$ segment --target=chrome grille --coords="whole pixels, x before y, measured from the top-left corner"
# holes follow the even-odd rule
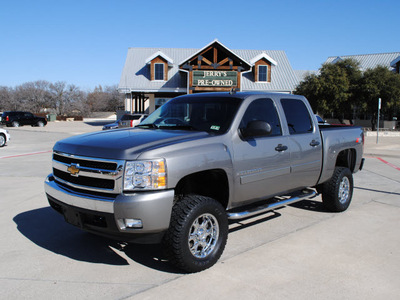
[[[125,161],[123,160],[115,160],[101,159],[89,157],[79,156],[54,151],[53,154],[53,174],[56,180],[60,182],[65,186],[76,188],[90,192],[97,192],[115,194],[119,194],[122,190],[122,184],[123,172]]]

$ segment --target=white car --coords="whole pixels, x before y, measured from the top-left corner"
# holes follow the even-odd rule
[[[10,139],[10,135],[8,131],[9,130],[6,130],[2,128],[0,128],[0,147],[6,146],[5,145]]]
[[[149,115],[145,114],[124,114],[120,119],[113,123],[105,125],[102,129],[104,130],[121,128],[128,127],[134,127],[143,121]]]

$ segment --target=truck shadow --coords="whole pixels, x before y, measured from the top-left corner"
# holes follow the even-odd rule
[[[261,214],[250,217],[237,220],[230,220],[229,223],[229,233],[232,233],[245,228],[249,227],[254,226],[261,223],[266,222],[281,216],[282,215],[276,211],[280,209],[275,209],[277,210],[272,210],[268,212],[262,213]]]
[[[104,264],[120,266],[131,264],[122,256],[123,252],[128,257],[137,263],[159,271],[171,273],[182,273],[178,270],[173,268],[164,257],[161,245],[140,245],[128,244],[97,236],[83,231],[65,222],[62,216],[57,214],[49,207],[45,207],[20,213],[13,218],[20,233],[37,245],[54,253],[79,261],[100,264]]]
[[[105,264],[119,266],[132,264],[123,255],[137,263],[158,271],[177,274],[182,274],[186,273],[175,268],[169,264],[163,253],[162,245],[150,245],[130,244],[116,241],[88,233],[65,222],[62,216],[55,212],[49,207],[45,207],[19,213],[13,219],[20,233],[37,245],[47,250],[74,260],[98,264]],[[235,221],[230,221],[229,232],[230,233],[274,219],[280,216],[279,209],[274,210],[257,216]],[[321,203],[317,201],[306,200],[290,205],[297,208],[315,211],[327,212]]]
[[[303,200],[289,205],[292,207],[294,207],[300,209],[317,212],[326,213],[330,213],[325,207],[323,203],[319,201],[311,200]]]

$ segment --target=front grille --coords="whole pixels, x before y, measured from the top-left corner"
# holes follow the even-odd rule
[[[67,164],[79,164],[80,166],[89,168],[107,170],[116,170],[117,166],[117,162],[107,162],[97,161],[85,160],[72,157],[68,156],[64,156],[54,153],[53,156],[53,160],[61,162]]]
[[[110,201],[118,196],[118,194],[93,191],[85,189],[76,188],[62,182],[56,179],[55,182],[60,186],[67,190],[67,191],[72,192],[78,194],[85,195],[98,196],[96,197],[108,198]]]
[[[65,172],[61,171],[57,169],[53,168],[53,175],[57,178],[61,179],[64,181],[83,186],[85,186],[104,189],[114,189],[114,180],[110,179],[106,179],[94,178],[85,176],[81,176],[77,177]]]
[[[106,193],[119,194],[122,190],[122,181],[124,164],[124,160],[114,160],[102,159],[72,155],[59,152],[53,152],[53,174],[57,180],[57,181],[70,188],[73,188],[90,193]]]

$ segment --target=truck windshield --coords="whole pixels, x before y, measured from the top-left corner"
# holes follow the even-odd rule
[[[225,133],[229,128],[242,100],[238,98],[230,97],[195,97],[191,96],[187,97],[184,96],[173,99],[162,106],[155,111],[141,123],[137,127],[144,128],[171,129],[205,131],[210,133],[219,134]]]

